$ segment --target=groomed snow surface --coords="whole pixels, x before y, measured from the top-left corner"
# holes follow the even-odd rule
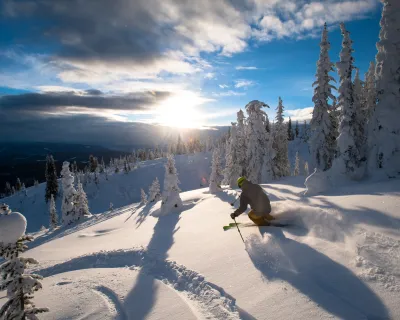
[[[41,319],[330,319],[400,319],[400,180],[379,183],[361,184],[333,191],[327,196],[304,197],[303,177],[293,177],[264,186],[272,202],[273,214],[291,225],[287,228],[267,227],[242,227],[241,231],[245,240],[244,245],[236,229],[223,232],[222,226],[231,222],[229,215],[232,210],[230,204],[238,194],[235,190],[225,189],[215,195],[209,194],[207,188],[180,193],[184,207],[165,216],[156,217],[160,211],[160,203],[143,206],[132,204],[113,211],[100,214],[72,228],[38,232],[26,255],[41,262],[35,271],[44,276],[43,289],[35,294],[36,305],[50,307],[50,312],[40,316]],[[245,214],[237,218],[238,222],[249,222]],[[6,299],[0,298],[0,306]]]

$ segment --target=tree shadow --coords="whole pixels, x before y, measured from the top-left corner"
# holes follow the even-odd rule
[[[138,301],[142,301],[141,308],[134,311],[135,319],[145,319],[150,312],[154,304],[156,294],[155,283],[155,279],[146,275],[144,269],[141,269],[134,286],[127,296],[124,303],[127,310],[129,309],[129,305],[135,304]],[[148,245],[147,252],[156,254],[160,260],[164,260],[168,257],[167,253],[174,243],[173,236],[180,228],[176,229],[176,226],[180,218],[179,214],[171,214],[166,216],[160,217],[154,227],[153,235]]]
[[[103,222],[125,213],[130,210],[136,211],[137,207],[132,207],[132,204],[131,204],[124,207],[111,211],[104,212],[103,214],[95,214],[87,220],[82,220],[70,225],[64,226],[59,227],[53,230],[49,230],[44,234],[34,238],[36,239],[28,245],[29,249],[32,249],[46,243],[66,236],[75,233]]]
[[[358,319],[362,318],[373,319],[389,319],[389,314],[387,308],[375,293],[353,273],[342,265],[332,260],[325,255],[305,244],[286,238],[282,230],[276,229],[259,228],[261,237],[254,235],[248,240],[247,251],[254,265],[263,275],[266,279],[271,280],[277,279],[284,280],[325,310],[335,316],[342,319]]]

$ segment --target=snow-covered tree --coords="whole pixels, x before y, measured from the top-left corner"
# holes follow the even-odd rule
[[[304,175],[308,177],[309,175],[309,166],[307,161],[305,161],[304,166]]]
[[[320,55],[317,64],[316,80],[313,85],[314,87],[314,94],[312,99],[314,103],[314,108],[312,118],[310,124],[312,132],[310,141],[311,157],[313,165],[317,168],[324,171],[329,169],[331,167],[336,148],[335,142],[332,138],[333,134],[333,129],[329,113],[331,106],[329,102],[330,100],[334,101],[335,97],[333,96],[332,91],[335,87],[329,83],[335,81],[333,77],[329,75],[329,72],[334,71],[334,66],[329,57],[330,44],[328,40],[328,32],[326,23],[325,23],[321,41],[320,44]]]
[[[261,183],[264,158],[266,152],[265,147],[266,138],[265,121],[266,113],[260,108],[267,106],[265,103],[257,100],[253,100],[246,105],[246,110],[248,114],[246,130],[247,154],[246,153],[247,165],[247,179],[254,183]]]
[[[74,198],[75,212],[75,220],[77,220],[81,219],[85,217],[90,217],[91,215],[89,208],[87,197],[82,185],[79,181],[78,183],[76,193]]]
[[[213,152],[212,163],[212,168],[210,177],[209,182],[209,192],[211,193],[215,193],[221,190],[221,186],[223,178],[221,165],[221,161],[220,148],[216,147]]]
[[[39,181],[38,180],[34,180],[34,186],[35,188],[39,186]]]
[[[109,209],[109,211],[113,211],[114,210],[114,206],[112,202],[110,202]]]
[[[287,140],[291,141],[294,140],[294,136],[292,126],[292,122],[290,116],[289,119],[287,129]]]
[[[368,123],[370,119],[375,110],[376,105],[377,95],[375,81],[375,63],[370,61],[370,65],[368,71],[365,75],[365,84],[363,92],[364,102],[364,108],[366,116]]]
[[[47,203],[53,194],[54,198],[55,199],[56,199],[58,194],[58,184],[57,177],[56,168],[53,157],[52,155],[48,155],[46,158],[46,167],[45,172],[46,184],[45,199],[46,203]]]
[[[17,178],[15,188],[18,193],[20,191],[22,187],[22,185],[20,179],[21,178]]]
[[[63,165],[61,173],[62,179],[62,187],[63,191],[62,208],[61,206],[62,214],[62,222],[65,224],[69,224],[73,222],[79,218],[77,215],[75,206],[74,202],[76,193],[74,186],[74,177],[70,171],[69,162],[65,161]]]
[[[231,188],[235,188],[237,183],[237,179],[242,175],[242,168],[237,158],[238,148],[239,148],[237,130],[236,123],[232,123],[231,132],[229,142],[226,153],[226,163],[224,171],[224,184],[228,184]]]
[[[167,162],[165,166],[166,171],[165,172],[164,185],[162,195],[162,208],[161,206],[162,211],[167,212],[175,207],[180,207],[183,205],[182,201],[180,197],[180,189],[178,186],[179,182],[177,170],[176,171],[174,156],[169,154],[167,157]]]
[[[158,178],[156,177],[154,181],[152,183],[149,189],[149,201],[152,202],[156,202],[160,200],[161,196],[160,190],[160,186]]]
[[[290,175],[290,166],[288,156],[288,133],[286,124],[284,123],[284,119],[283,115],[284,107],[281,99],[279,96],[279,101],[276,111],[277,109],[276,121],[274,126],[273,135],[273,142],[272,147],[274,151],[275,156],[272,161],[273,167],[272,167],[274,179],[278,179]]]
[[[400,175],[400,124],[399,120],[400,108],[400,4],[398,0],[381,0],[383,3],[382,15],[380,23],[381,28],[379,37],[380,39],[377,44],[378,52],[376,56],[376,70],[377,104],[375,110],[371,119],[372,123],[372,129],[369,136],[372,148],[369,154],[368,160],[369,164],[369,173],[389,177],[394,177]]]
[[[366,159],[367,145],[366,129],[367,123],[366,111],[364,107],[365,101],[364,103],[363,88],[363,83],[359,76],[359,70],[360,69],[356,68],[356,72],[353,89],[354,105],[355,116],[354,121],[354,138],[356,147],[359,153],[360,161],[365,163]]]
[[[34,293],[42,288],[40,281],[42,277],[33,273],[25,274],[25,269],[30,265],[38,264],[37,260],[29,258],[19,256],[27,247],[25,243],[34,239],[30,236],[24,235],[26,228],[26,220],[20,213],[12,212],[9,210],[7,205],[3,204],[0,213],[0,257],[6,260],[0,265],[0,273],[1,277],[0,284],[0,291],[6,290],[8,301],[6,301],[0,309],[0,319],[5,320],[15,319],[16,320],[29,319],[33,320],[38,319],[36,315],[41,313],[48,312],[49,308],[37,308],[32,301]]]
[[[352,55],[353,50],[352,47],[352,41],[343,23],[341,23],[340,26],[343,38],[342,45],[342,49],[340,53],[340,60],[337,64],[340,82],[338,101],[338,105],[341,110],[341,119],[339,127],[339,135],[337,139],[338,151],[339,149],[338,161],[341,162],[345,169],[345,174],[351,178],[359,179],[363,174],[363,159],[358,145],[357,144],[357,112],[355,102],[355,97],[354,86],[352,80],[352,74],[354,59]]]
[[[141,190],[141,202],[139,202],[143,205],[146,205],[148,201],[147,198],[147,196],[144,190],[142,188]]]
[[[54,196],[52,193],[51,196],[49,206],[50,225],[50,228],[54,229],[58,224],[58,215],[56,209],[54,198]]]
[[[245,119],[244,114],[242,110],[239,110],[239,112],[237,112],[237,123],[236,138],[237,142],[236,153],[236,160],[241,169],[240,176],[246,176],[247,174],[247,166],[246,139],[246,134]]]
[[[297,150],[295,157],[295,162],[293,174],[294,176],[298,176],[300,173],[300,160],[298,151]]]

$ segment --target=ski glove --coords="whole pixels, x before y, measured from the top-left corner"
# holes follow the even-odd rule
[[[234,219],[239,215],[234,212],[230,214],[231,218]]]

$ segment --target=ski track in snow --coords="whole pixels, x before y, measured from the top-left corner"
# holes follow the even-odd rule
[[[241,315],[233,297],[228,294],[220,287],[205,280],[203,276],[173,261],[159,259],[142,248],[134,248],[126,250],[104,251],[79,257],[66,262],[43,269],[34,270],[39,274],[46,277],[66,272],[84,269],[97,268],[113,268],[128,267],[135,270],[139,268],[148,275],[151,276],[167,285],[184,295],[186,301],[189,301],[195,304],[204,319],[242,319],[247,318],[245,314]],[[127,319],[124,309],[113,291],[104,286],[97,286],[96,290],[106,301],[111,311],[115,309],[120,319]]]
[[[400,292],[400,241],[381,234],[374,232],[361,231],[358,238],[357,247],[357,256],[355,260],[355,265],[361,269],[359,276],[365,280],[377,282],[390,291]]]
[[[120,320],[124,320],[128,319],[122,304],[119,298],[114,291],[105,286],[97,286],[96,288],[92,289],[92,290],[103,298],[110,311],[110,312],[116,319]]]

